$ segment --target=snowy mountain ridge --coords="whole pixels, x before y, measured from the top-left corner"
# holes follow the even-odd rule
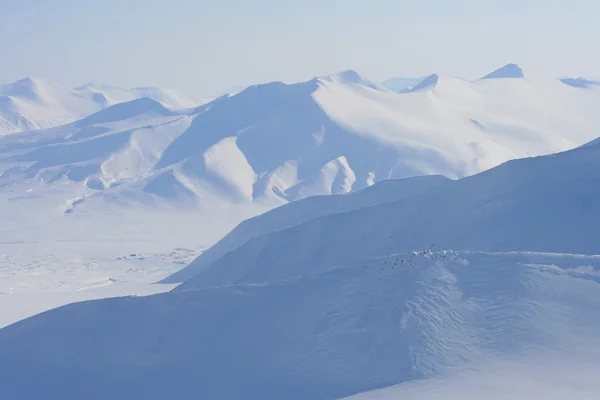
[[[109,106],[144,97],[154,99],[161,102],[171,108],[188,108],[197,106],[209,100],[203,99],[196,100],[189,96],[172,91],[154,87],[126,89],[91,83],[71,89],[42,79],[29,77],[12,83],[0,85],[0,136],[38,129],[45,129],[67,124],[90,115]]]

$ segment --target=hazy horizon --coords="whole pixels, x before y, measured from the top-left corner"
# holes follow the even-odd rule
[[[314,0],[299,2],[256,1],[251,4],[237,0],[215,2],[183,0],[142,0],[90,2],[30,0],[6,4],[0,17],[0,35],[10,39],[0,42],[0,51],[9,62],[0,65],[0,82],[7,83],[29,76],[39,77],[73,86],[93,82],[122,87],[158,86],[204,96],[213,96],[237,87],[277,80],[288,82],[307,80],[312,77],[352,69],[377,82],[394,77],[415,77],[434,73],[475,79],[508,63],[516,63],[526,68],[557,76],[600,76],[600,57],[585,44],[590,37],[600,37],[600,26],[594,20],[600,11],[600,4],[590,0],[576,0],[566,8],[561,0],[504,1],[500,4],[490,0],[465,0],[452,2],[433,0],[418,2],[380,0],[367,3],[356,0],[321,3]]]

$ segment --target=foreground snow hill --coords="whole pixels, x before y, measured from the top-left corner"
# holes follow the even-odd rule
[[[203,100],[196,100],[189,96],[158,88],[145,88],[125,89],[90,83],[73,89],[37,78],[28,77],[13,83],[0,85],[0,135],[32,130],[49,128],[66,124],[82,118],[109,106],[143,97],[155,99],[172,108],[187,108],[201,105]]]
[[[201,107],[183,108],[187,101],[143,88],[133,93],[92,83],[72,90],[34,79],[3,87],[1,98],[30,121],[48,119],[40,111],[60,105],[61,115],[69,115],[69,124],[49,129],[15,133],[0,137],[0,257],[17,261],[22,253],[43,260],[48,257],[82,260],[80,268],[70,267],[56,274],[57,290],[65,287],[58,278],[69,274],[81,280],[81,288],[97,278],[84,265],[101,260],[111,261],[129,254],[167,254],[180,247],[198,250],[210,247],[243,220],[285,204],[313,196],[350,193],[388,179],[440,174],[454,179],[475,173],[510,159],[569,149],[595,138],[599,124],[600,86],[578,81],[571,85],[556,79],[546,79],[512,65],[487,78],[471,82],[433,74],[398,94],[349,71],[290,85],[279,83],[252,86],[234,96],[225,96]],[[267,233],[303,223],[326,214],[380,204],[417,194],[416,187],[400,181],[330,202],[321,197],[290,212],[282,209],[261,222],[247,222],[185,271],[171,278],[172,283],[187,279],[254,237],[261,243]],[[328,254],[334,249],[322,240],[318,244],[326,258],[313,249],[290,263],[290,273],[298,273],[299,262],[312,254],[315,269],[321,264],[377,254],[379,247],[365,248],[359,239],[345,258]],[[33,314],[28,296],[2,295],[12,309],[5,322]],[[12,264],[0,270],[0,280],[11,283],[20,270],[30,271],[30,263]],[[432,244],[417,232],[404,249],[424,248]],[[389,236],[382,238],[386,253],[398,251]],[[442,178],[416,178],[428,188]],[[164,269],[158,280],[174,270]],[[244,279],[258,279],[251,271]],[[355,223],[344,229],[357,232]],[[255,259],[268,260],[267,253]],[[76,293],[68,298],[85,298]],[[59,303],[43,300],[47,306]],[[37,286],[41,292],[52,288]]]
[[[441,175],[430,175],[410,178],[385,180],[367,188],[352,193],[324,196],[316,196],[300,200],[278,208],[242,222],[221,240],[211,247],[187,267],[167,278],[163,283],[179,283],[190,279],[205,267],[210,265],[228,253],[238,248],[251,239],[327,215],[378,205],[425,193],[439,186],[451,181]]]
[[[245,242],[237,241],[231,245],[229,236],[215,246],[217,252],[223,246],[228,250],[215,258],[210,250],[172,278],[194,276],[175,290],[241,283],[253,283],[292,278],[356,260],[420,248],[448,248],[468,250],[501,251],[519,250],[600,254],[600,222],[599,191],[597,183],[600,179],[600,143],[595,142],[571,151],[542,157],[513,160],[491,170],[460,180],[446,183],[421,194],[370,207],[326,215],[287,227],[283,216],[277,219],[285,222]],[[270,217],[268,213],[253,220],[253,225],[260,226],[262,221],[268,226]],[[285,206],[276,211],[280,215],[295,214],[294,206]],[[245,223],[238,230],[243,232]]]
[[[464,386],[478,387],[470,378],[488,376],[477,393],[486,399],[500,389],[506,393],[527,393],[530,399],[548,399],[548,388],[559,386],[569,399],[599,391],[597,358],[600,354],[600,321],[594,316],[600,304],[600,259],[596,256],[520,253],[498,254],[426,251],[358,262],[292,279],[261,284],[210,288],[138,298],[134,297],[87,302],[66,306],[0,330],[0,372],[3,397],[25,399],[162,399],[176,396],[221,399],[333,399],[405,382],[413,399],[435,390],[439,382],[450,383],[444,397],[469,392]],[[545,376],[552,365],[560,365],[563,380],[552,381],[553,375]],[[423,379],[433,380],[431,386],[418,383]],[[495,366],[498,374],[490,378]]]

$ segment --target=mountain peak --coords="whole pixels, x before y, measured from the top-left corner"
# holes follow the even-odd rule
[[[327,76],[316,78],[320,80],[332,82],[343,84],[356,84],[369,87],[380,91],[381,87],[375,83],[370,81],[362,76],[354,70],[346,70],[344,71],[338,72]]]
[[[567,85],[577,88],[582,88],[586,89],[590,88],[594,86],[600,86],[600,82],[593,80],[588,79],[581,77],[577,78],[566,78],[560,79],[561,82]]]
[[[331,79],[341,82],[346,83],[359,83],[363,80],[364,80],[356,71],[352,70],[344,70],[346,71],[341,71],[330,75]]]
[[[400,93],[410,93],[419,91],[424,89],[431,88],[435,87],[438,84],[439,80],[439,75],[435,74],[433,74],[428,76],[421,81],[415,85],[404,90]]]
[[[32,77],[27,77],[14,82],[4,85],[0,85],[0,94],[17,97],[37,97],[41,96],[47,83],[41,79]]]
[[[160,102],[150,98],[143,97],[134,100],[113,105],[87,117],[77,122],[78,125],[90,125],[100,123],[119,121],[136,117],[145,114],[156,114],[165,116],[174,115],[174,113],[168,109]]]
[[[32,86],[39,85],[43,84],[43,79],[29,76],[16,81],[11,85],[20,86]]]
[[[511,63],[506,65],[495,71],[494,71],[480,79],[492,79],[507,78],[516,79],[525,77],[524,73],[520,66],[516,64]]]

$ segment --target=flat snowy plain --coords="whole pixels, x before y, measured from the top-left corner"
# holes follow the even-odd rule
[[[154,254],[125,254],[114,257],[99,257],[76,255],[68,255],[67,251],[57,253],[55,245],[47,249],[46,253],[40,251],[38,245],[3,245],[3,250],[11,253],[0,253],[0,328],[25,318],[67,304],[87,300],[130,295],[149,295],[172,290],[176,285],[155,283],[177,271],[199,254],[197,250],[175,249],[171,252]],[[62,243],[71,252],[78,246]]]

